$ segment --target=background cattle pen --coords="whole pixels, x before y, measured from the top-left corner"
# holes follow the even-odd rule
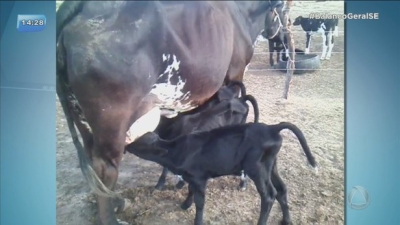
[[[278,157],[278,166],[281,177],[288,186],[288,199],[293,221],[295,225],[324,224],[344,224],[344,20],[339,20],[339,37],[335,37],[335,43],[331,59],[327,61],[321,61],[321,68],[314,73],[297,76],[293,76],[289,100],[282,100],[282,92],[285,82],[285,73],[270,70],[267,42],[258,42],[249,69],[244,77],[244,81],[248,93],[256,97],[260,110],[260,121],[269,124],[285,121],[294,123],[303,131],[312,151],[320,165],[318,175],[314,173],[305,160],[301,149],[295,136],[288,131],[283,131],[284,140],[282,149]],[[175,178],[169,174],[166,184],[166,190],[152,192],[162,169],[160,165],[139,159],[131,154],[126,154],[123,159],[116,189],[133,202],[133,206],[117,217],[132,224],[143,225],[192,225],[195,210],[193,205],[188,211],[181,210],[178,205],[186,198],[187,186],[181,190],[174,190]],[[57,101],[57,225],[94,224],[96,212],[95,200],[78,166],[78,158],[60,105]],[[259,197],[253,183],[249,182],[248,190],[243,192],[237,190],[238,177],[224,177],[209,181],[207,191],[205,217],[205,224],[255,224],[258,218],[260,205]],[[340,1],[317,2],[311,1],[299,1],[292,7],[290,16],[292,20],[300,15],[308,17],[309,13],[344,13],[344,3]],[[300,27],[292,27],[296,48],[305,49],[305,34]],[[269,224],[278,224],[282,216],[280,206],[276,201],[269,217]],[[317,51],[319,55],[322,48],[320,36],[312,36],[311,54]],[[252,106],[248,120],[253,121]]]

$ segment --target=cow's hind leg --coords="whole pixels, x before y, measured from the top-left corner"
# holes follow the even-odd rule
[[[324,32],[326,33],[322,34],[322,51],[320,59],[323,60],[325,60],[327,52],[328,44],[328,32]]]
[[[287,198],[287,188],[282,179],[280,178],[277,167],[277,161],[275,160],[272,170],[271,175],[271,180],[275,189],[276,189],[277,193],[276,198],[280,205],[283,214],[283,218],[281,222],[281,225],[290,225],[291,223],[291,217],[289,212],[289,208]]]
[[[332,50],[334,46],[334,38],[331,30],[328,35],[328,49],[326,57],[326,60],[329,60],[330,59],[332,54]]]

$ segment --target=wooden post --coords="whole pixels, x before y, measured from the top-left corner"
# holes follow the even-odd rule
[[[288,43],[289,56],[288,58],[287,65],[287,69],[285,86],[283,96],[283,98],[288,99],[288,94],[290,86],[293,73],[295,69],[295,47],[293,37],[291,30],[291,26],[289,22],[290,9],[292,5],[293,1],[294,0],[287,0],[285,5],[283,9],[283,31],[287,39]]]

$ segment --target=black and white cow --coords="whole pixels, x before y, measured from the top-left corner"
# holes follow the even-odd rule
[[[305,54],[308,54],[309,52],[311,40],[311,36],[316,33],[320,33],[323,39],[322,44],[323,47],[322,52],[320,59],[322,60],[326,59],[329,60],[331,56],[334,44],[334,40],[333,35],[338,36],[338,19],[313,19],[300,16],[295,19],[293,26],[301,25],[302,29],[306,32],[306,43]]]

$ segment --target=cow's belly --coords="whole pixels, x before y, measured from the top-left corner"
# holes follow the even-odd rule
[[[163,73],[159,75],[157,81],[151,88],[149,92],[144,98],[151,99],[152,104],[149,111],[142,116],[132,124],[128,132],[129,142],[134,140],[145,133],[154,131],[158,124],[161,116],[164,116],[170,118],[174,117],[179,113],[191,110],[202,104],[218,91],[222,84],[226,74],[226,72],[215,70],[208,71],[208,73],[197,73],[192,71],[198,71],[197,68],[181,66],[181,62],[177,59],[175,55],[163,55],[164,61],[168,61],[168,65]],[[184,73],[189,71],[192,73]]]
[[[174,114],[191,110],[202,104],[214,94],[215,94],[222,85],[225,77],[227,68],[219,67],[213,68],[212,66],[205,68],[199,68],[202,63],[191,64],[182,62],[173,54],[163,54],[163,58],[164,62],[168,62],[168,65],[150,90],[149,95],[153,95],[156,96],[157,100],[156,104],[165,115],[165,116],[170,117]]]

